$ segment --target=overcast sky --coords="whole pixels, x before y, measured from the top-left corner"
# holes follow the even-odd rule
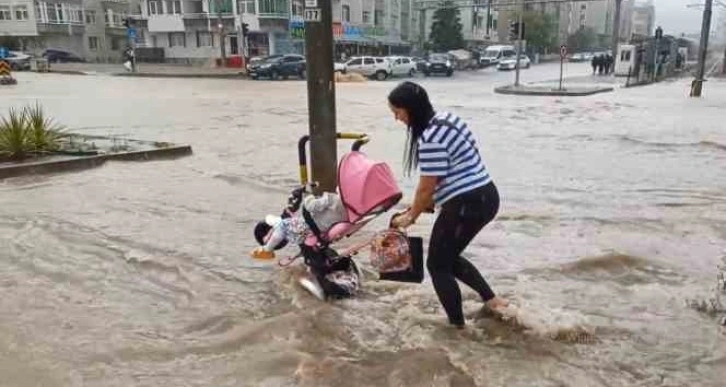
[[[691,33],[700,31],[703,12],[703,7],[697,8],[687,8],[685,5],[699,3],[704,4],[705,0],[655,0],[656,8],[656,26],[660,25],[666,34],[670,34],[676,36],[682,32]],[[716,20],[720,11],[719,7],[714,7],[714,14],[712,24]]]

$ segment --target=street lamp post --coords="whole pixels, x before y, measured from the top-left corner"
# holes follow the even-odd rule
[[[618,49],[620,37],[620,28],[621,10],[622,0],[615,0],[615,10],[613,24],[612,39],[611,54],[613,58],[617,58],[618,53]]]

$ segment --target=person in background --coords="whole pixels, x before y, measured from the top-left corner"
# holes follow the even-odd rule
[[[404,82],[396,87],[388,96],[389,106],[396,120],[406,124],[408,131],[408,141],[405,157],[405,168],[409,173],[417,166],[420,170],[420,176],[413,203],[410,209],[391,220],[394,227],[405,228],[415,223],[421,213],[436,205],[440,210],[433,227],[429,244],[427,266],[437,295],[452,325],[463,328],[465,324],[461,292],[456,280],[461,281],[477,292],[483,301],[492,311],[501,313],[508,305],[508,300],[497,297],[481,274],[473,264],[461,256],[464,250],[485,225],[493,220],[499,210],[499,197],[497,189],[483,161],[475,136],[462,119],[451,113],[435,111],[425,90],[416,83]]]

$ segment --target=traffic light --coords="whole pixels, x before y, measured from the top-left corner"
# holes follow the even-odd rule
[[[519,26],[518,22],[514,21],[510,21],[509,30],[509,37],[510,41],[514,41],[518,40],[519,34]]]
[[[663,29],[659,26],[655,31],[655,38],[658,39],[662,39],[663,37]]]
[[[249,24],[247,23],[242,23],[242,34],[243,36],[247,36],[249,32]]]
[[[520,36],[520,27],[521,29],[521,37],[524,38],[525,34],[525,24],[523,23],[519,23],[515,21],[511,21],[510,23],[509,34],[510,41],[515,41],[519,40]]]

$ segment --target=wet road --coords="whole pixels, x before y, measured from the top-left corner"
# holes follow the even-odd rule
[[[341,385],[412,386],[719,386],[726,377],[726,337],[715,321],[684,306],[684,299],[707,294],[714,283],[715,267],[726,250],[726,83],[709,81],[703,100],[689,100],[687,80],[578,99],[525,98],[492,94],[492,86],[513,74],[487,73],[423,80],[439,110],[452,110],[470,122],[504,200],[498,219],[475,239],[467,254],[487,276],[496,290],[521,306],[524,329],[484,316],[473,292],[465,292],[469,328],[462,332],[450,330],[428,280],[421,286],[367,282],[361,298],[329,304],[320,304],[294,286],[294,274],[248,260],[247,253],[253,246],[250,229],[260,215],[279,211],[296,179],[295,140],[307,130],[305,83],[116,78],[18,74],[20,84],[0,93],[0,110],[37,101],[72,131],[193,144],[195,155],[181,160],[144,163],[112,163],[81,173],[12,179],[0,182],[0,385],[79,386],[337,386]],[[385,97],[394,82],[338,85],[338,130],[370,133],[374,141],[365,149],[372,157],[391,162],[409,197],[415,180],[402,177],[400,164],[405,134],[387,109]],[[550,65],[531,70],[525,81],[555,79],[560,68]],[[432,219],[425,219],[412,232],[426,236]]]

